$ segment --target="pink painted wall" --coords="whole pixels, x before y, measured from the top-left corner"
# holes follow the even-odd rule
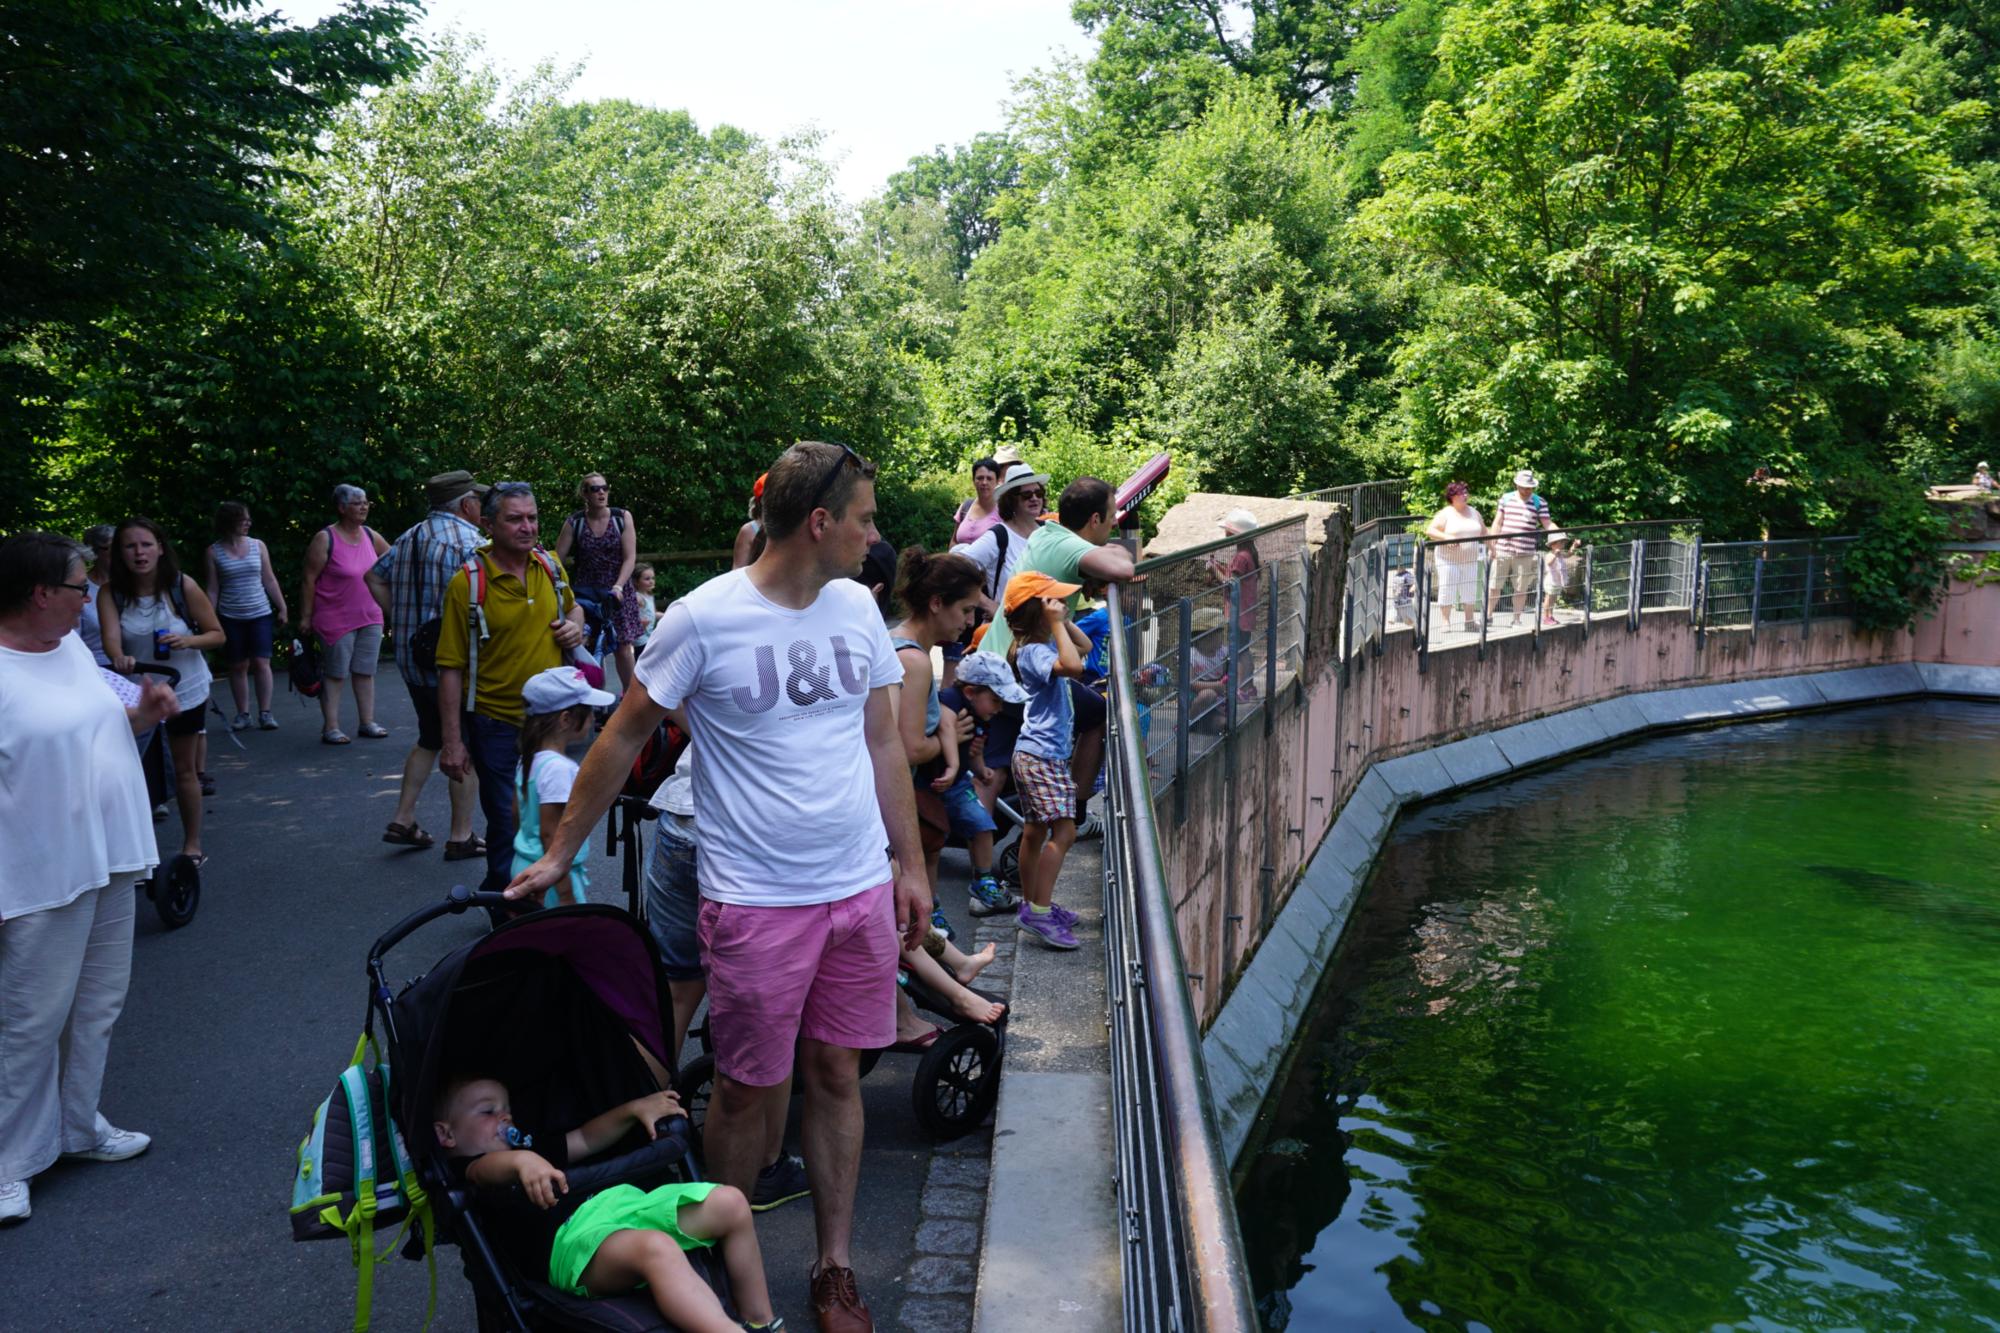
[[[1187,817],[1176,824],[1171,795],[1160,800],[1163,854],[1197,1013],[1207,1025],[1368,764],[1618,696],[1678,687],[1911,662],[2000,666],[2000,586],[1953,585],[1936,616],[1909,632],[1864,635],[1842,620],[1820,621],[1806,635],[1796,626],[1761,626],[1754,639],[1746,629],[1710,630],[1700,646],[1684,612],[1647,613],[1636,632],[1619,623],[1564,626],[1542,634],[1539,653],[1528,636],[1495,640],[1482,661],[1473,647],[1433,652],[1421,674],[1409,636],[1391,638],[1379,658],[1364,654],[1352,664],[1347,685],[1326,655],[1308,661],[1306,674],[1275,701],[1268,738],[1261,718],[1253,719],[1184,777]]]

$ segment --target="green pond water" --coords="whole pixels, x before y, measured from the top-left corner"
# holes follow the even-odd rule
[[[1998,1329],[2000,1314],[2000,708],[1940,701],[1825,714],[1647,741],[1430,807],[1397,825],[1305,1023],[1290,1074],[1268,1108],[1237,1201],[1261,1314],[1268,1329]]]

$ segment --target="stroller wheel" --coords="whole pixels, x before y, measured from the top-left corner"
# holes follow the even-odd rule
[[[933,1138],[942,1141],[956,1139],[978,1127],[993,1110],[999,1089],[1000,1045],[994,1030],[982,1024],[964,1023],[944,1033],[922,1057],[912,1081],[913,1108],[918,1121]]]
[[[192,858],[184,854],[175,854],[157,875],[149,889],[162,922],[169,929],[181,928],[193,919],[199,904],[201,886],[199,869]]]
[[[689,1120],[693,1141],[699,1149],[708,1104],[712,1095],[715,1073],[715,1063],[712,1054],[705,1053],[685,1063],[680,1069],[675,1081],[675,1091]]]

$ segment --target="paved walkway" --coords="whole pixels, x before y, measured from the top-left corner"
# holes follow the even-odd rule
[[[33,1182],[33,1219],[0,1232],[0,1327],[47,1330],[347,1330],[356,1284],[345,1245],[292,1243],[286,1212],[298,1143],[351,1051],[365,1014],[364,958],[373,938],[411,909],[478,875],[478,863],[441,861],[446,805],[439,779],[426,791],[419,819],[441,842],[423,854],[380,843],[414,726],[400,679],[383,675],[381,717],[392,737],[335,748],[318,745],[318,707],[281,694],[276,733],[212,734],[210,766],[219,791],[208,803],[205,899],[193,924],[169,934],[141,901],[130,997],[114,1037],[103,1107],[113,1122],[154,1134],[153,1150],[130,1163],[59,1165]],[[914,1056],[888,1056],[863,1084],[867,1122],[855,1263],[881,1329],[930,1333],[969,1328],[991,1128],[939,1149],[916,1124],[909,1102]],[[804,1275],[813,1253],[811,1208],[801,1201],[762,1216],[758,1226],[779,1310],[794,1329],[810,1330]],[[427,1293],[424,1265],[395,1259],[378,1269],[375,1328],[416,1328]],[[392,953],[396,980],[413,976],[484,928],[470,916],[436,923]],[[472,1304],[454,1251],[440,1251],[438,1330],[472,1329]],[[944,901],[954,920],[965,925],[965,860],[948,852]],[[617,893],[617,866],[594,844],[594,881]],[[1003,960],[986,977],[1003,989],[1012,968]],[[177,821],[159,825],[164,846],[177,845]],[[1083,968],[1099,966],[1087,953],[1059,960]]]

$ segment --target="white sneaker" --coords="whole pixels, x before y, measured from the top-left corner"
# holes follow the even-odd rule
[[[83,1151],[62,1153],[63,1158],[104,1162],[114,1162],[126,1160],[144,1153],[150,1145],[150,1136],[140,1132],[117,1129],[107,1125],[105,1133],[93,1147]]]
[[[27,1220],[31,1215],[29,1188],[26,1181],[13,1182],[0,1182],[0,1223],[15,1223]]]
[[[1101,837],[1103,831],[1101,822],[1096,814],[1087,814],[1084,819],[1077,823],[1075,836],[1077,840],[1084,840]]]

